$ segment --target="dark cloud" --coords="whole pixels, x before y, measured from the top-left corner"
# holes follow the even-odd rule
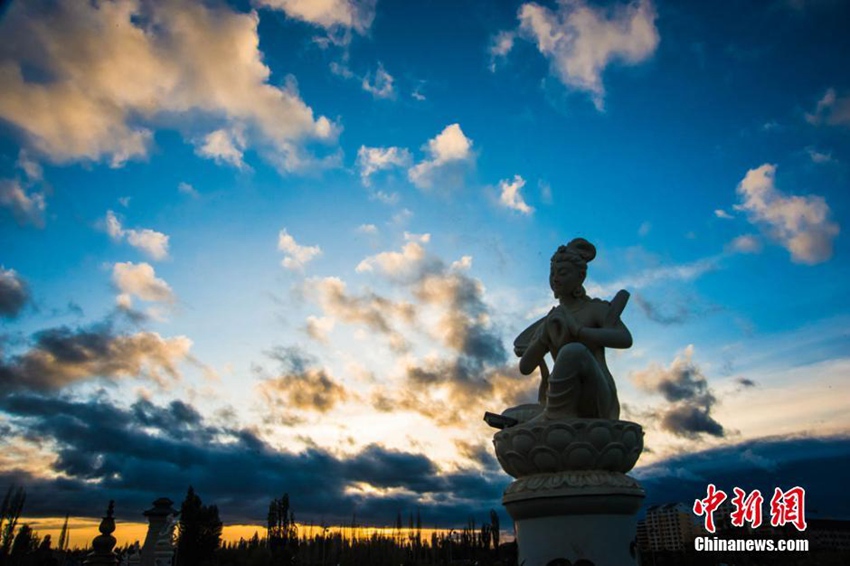
[[[420,277],[411,282],[413,295],[423,304],[440,308],[444,312],[433,331],[452,354],[442,358],[425,360],[407,366],[407,380],[414,395],[401,396],[400,405],[438,420],[441,424],[455,424],[466,417],[470,409],[480,407],[482,402],[498,405],[497,397],[507,397],[514,401],[524,381],[517,380],[511,368],[506,367],[507,353],[498,330],[490,324],[489,309],[483,298],[483,285],[461,271],[441,264],[437,270],[433,263],[430,270],[421,272]],[[448,386],[450,393],[448,401],[435,403],[429,399],[429,391]]]
[[[13,270],[7,270],[0,267],[0,318],[15,319],[30,301],[30,294],[27,282],[22,278]]]
[[[750,379],[742,377],[736,377],[735,382],[743,388],[748,388],[758,386],[756,382]]]
[[[415,296],[424,303],[443,307],[445,312],[440,321],[437,330],[445,345],[454,350],[464,358],[463,363],[480,366],[503,364],[508,357],[498,330],[490,325],[489,309],[483,298],[483,285],[477,280],[470,277],[461,271],[445,269],[441,274],[430,273],[414,283],[413,291]]]
[[[678,435],[694,438],[703,433],[718,437],[724,436],[724,427],[709,415],[710,405],[700,407],[692,404],[677,404],[662,413],[660,422],[663,429]],[[697,403],[705,403],[705,399],[699,399]]]
[[[119,519],[138,521],[154,499],[162,495],[178,501],[192,483],[205,501],[219,505],[226,522],[262,523],[270,499],[288,491],[299,520],[338,522],[349,520],[353,512],[363,523],[390,524],[398,513],[420,509],[426,526],[456,526],[472,515],[483,519],[490,508],[502,510],[498,501],[510,477],[491,465],[444,474],[427,455],[396,451],[373,445],[350,457],[341,457],[316,447],[299,454],[274,449],[249,430],[231,428],[208,422],[182,402],[159,406],[140,400],[126,410],[99,399],[83,402],[16,394],[0,401],[0,407],[14,427],[23,425],[41,440],[56,445],[59,457],[48,472],[62,474],[50,480],[19,469],[0,472],[0,490],[13,483],[28,487],[27,516],[61,516],[66,512],[82,517],[99,516],[106,501],[114,498]],[[838,488],[850,472],[850,439],[844,438],[789,438],[752,441],[698,453],[686,454],[637,468],[634,473],[648,491],[645,505],[681,501],[688,503],[704,495],[709,481],[730,493],[734,485],[771,494],[773,487],[789,488],[799,484],[807,489],[807,510],[832,517],[850,508],[850,496]],[[484,445],[469,444],[463,452],[471,458],[491,459]],[[355,490],[359,483],[390,492],[383,497]]]
[[[108,324],[99,324],[84,328],[71,329],[67,327],[51,328],[34,334],[29,349],[20,355],[4,356],[0,361],[0,393],[25,390],[40,392],[55,391],[77,382],[97,378],[117,379],[124,377],[146,377],[160,382],[179,378],[178,363],[189,358],[191,342],[184,337],[166,339],[154,332],[140,332],[133,334],[121,334]]]
[[[84,402],[27,395],[12,395],[0,400],[0,407],[13,426],[24,427],[38,440],[56,445],[57,459],[48,472],[61,474],[51,480],[20,470],[0,471],[0,488],[13,482],[28,486],[27,514],[31,516],[60,516],[66,512],[76,516],[94,516],[101,512],[104,501],[115,499],[119,519],[140,521],[142,512],[156,497],[165,496],[178,501],[190,483],[205,500],[219,505],[225,522],[263,522],[270,498],[289,492],[299,520],[345,521],[356,511],[358,519],[376,524],[390,523],[398,511],[420,509],[427,523],[446,526],[461,522],[471,513],[484,517],[489,508],[498,507],[500,494],[509,479],[506,475],[467,469],[444,475],[426,455],[403,452],[371,445],[351,457],[341,457],[316,447],[297,454],[274,449],[250,430],[230,428],[205,421],[191,406],[179,401],[161,407],[142,400],[125,409],[101,399]],[[382,497],[355,490],[362,483],[392,494]]]
[[[692,313],[684,303],[679,303],[670,305],[662,306],[650,301],[641,295],[636,293],[633,297],[635,303],[647,318],[655,322],[665,325],[683,324],[692,318]]]
[[[495,455],[491,442],[481,443],[476,444],[462,441],[455,441],[455,445],[460,455],[478,464],[485,470],[498,474],[501,468]]]
[[[19,226],[23,227],[31,225],[37,228],[44,228],[44,213],[46,206],[45,191],[40,191],[35,190],[42,184],[37,181],[23,181],[18,178],[13,179],[0,179],[0,208],[7,208]]]
[[[711,416],[711,411],[716,402],[716,398],[710,389],[707,380],[698,366],[691,359],[693,349],[689,347],[682,356],[678,357],[666,368],[654,364],[648,369],[633,373],[632,379],[637,386],[643,390],[660,394],[671,404],[655,410],[650,414],[657,419],[662,429],[678,436],[695,439],[703,433],[722,438],[726,433],[724,427]]]
[[[641,293],[636,293],[632,296],[635,303],[643,314],[649,319],[657,323],[667,326],[678,325],[686,323],[697,317],[718,311],[720,306],[703,304],[699,299],[692,297],[673,297],[667,296],[661,301],[651,300]]]
[[[280,363],[283,372],[302,373],[312,366],[316,365],[319,362],[317,358],[297,346],[280,346],[274,348],[268,352],[268,356],[274,360]]]
[[[841,488],[850,473],[850,439],[846,436],[832,437],[777,437],[747,441],[705,451],[680,455],[662,460],[647,466],[638,466],[632,473],[641,483],[648,494],[643,509],[650,505],[681,502],[690,507],[696,498],[705,498],[707,484],[711,482],[731,496],[734,486],[747,490],[759,489],[768,500],[776,487],[786,490],[797,485],[806,489],[806,503],[807,516],[849,519],[850,493]]]

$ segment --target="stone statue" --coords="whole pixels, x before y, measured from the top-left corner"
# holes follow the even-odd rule
[[[492,439],[499,464],[515,480],[505,489],[502,501],[514,521],[520,563],[530,566],[545,566],[556,563],[586,563],[621,566],[635,563],[634,544],[637,512],[646,494],[638,482],[625,474],[636,464],[643,448],[643,432],[640,424],[619,420],[620,409],[616,386],[605,360],[605,348],[630,348],[633,336],[620,318],[630,295],[621,289],[610,302],[588,297],[583,286],[589,262],[596,257],[596,248],[585,239],[577,238],[558,248],[551,258],[549,284],[559,304],[520,334],[514,342],[515,353],[520,357],[519,370],[527,376],[539,368],[541,377],[537,403],[508,408],[500,415],[485,413],[485,421],[499,430]],[[550,372],[544,358],[548,352],[554,361]]]
[[[634,541],[636,529],[636,514],[646,494],[638,482],[625,474],[636,464],[643,448],[643,432],[640,424],[619,420],[620,407],[615,383],[605,361],[605,348],[630,348],[633,336],[620,318],[630,295],[621,289],[610,302],[588,297],[583,286],[589,262],[596,257],[596,247],[581,237],[559,247],[551,259],[549,284],[559,304],[520,334],[514,342],[515,353],[520,357],[519,370],[527,376],[539,368],[541,377],[537,403],[508,408],[500,415],[485,413],[485,421],[499,430],[493,437],[496,456],[504,471],[516,479],[505,489],[502,501],[514,522],[520,564],[543,566],[558,563],[589,563],[601,566],[635,565]],[[544,356],[549,353],[554,362],[550,373]]]
[[[526,376],[539,367],[541,371],[539,401],[546,409],[537,418],[550,420],[576,418],[599,418],[615,420],[620,416],[616,386],[605,361],[605,348],[629,348],[632,344],[631,333],[619,318],[630,295],[622,289],[611,302],[588,297],[583,286],[587,273],[587,264],[595,258],[596,248],[584,238],[576,238],[564,246],[560,246],[551,258],[549,284],[560,304],[551,309],[547,316],[534,323],[519,336],[514,343],[515,351],[521,357],[520,370]],[[545,353],[551,354],[554,364],[550,374],[544,360]]]

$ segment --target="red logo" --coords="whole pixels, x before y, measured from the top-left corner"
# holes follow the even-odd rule
[[[697,516],[705,515],[705,529],[710,533],[715,533],[715,528],[713,516],[713,512],[725,501],[727,497],[726,493],[721,490],[717,490],[714,484],[707,485],[707,498],[694,500],[693,511]]]
[[[777,487],[770,501],[770,524],[774,527],[783,526],[790,523],[799,531],[804,531],[807,527],[805,519],[805,488],[796,486],[788,490],[784,491]],[[758,528],[762,523],[762,506],[764,502],[764,498],[758,488],[749,493],[738,487],[733,487],[734,496],[730,501],[733,509],[729,516],[733,527],[742,527],[748,522],[752,528]],[[713,514],[727,498],[727,494],[723,490],[718,490],[714,484],[707,484],[707,496],[703,499],[695,499],[693,506],[693,512],[698,516],[704,516],[704,525],[707,532],[712,533],[716,531]]]

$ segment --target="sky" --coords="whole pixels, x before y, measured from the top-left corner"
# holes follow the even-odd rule
[[[496,463],[483,413],[535,400],[539,377],[519,375],[512,339],[555,304],[548,286],[549,258],[558,246],[580,235],[598,247],[585,285],[589,295],[609,300],[622,287],[632,294],[623,318],[635,338],[632,349],[608,352],[625,418],[644,426],[646,448],[633,474],[646,485],[648,505],[703,496],[710,481],[727,490],[804,486],[813,515],[849,518],[850,496],[836,488],[850,470],[850,318],[846,226],[850,212],[850,32],[850,4],[836,0],[741,2],[537,2],[341,0],[258,0],[238,3],[125,0],[94,2],[59,1],[5,2],[0,9],[0,383],[0,488],[27,487],[27,518],[98,517],[112,498],[121,521],[136,521],[158,496],[181,502],[189,485],[230,524],[263,524],[270,499],[288,493],[300,521],[385,525],[418,510],[426,526],[450,527],[485,518],[511,480]]]

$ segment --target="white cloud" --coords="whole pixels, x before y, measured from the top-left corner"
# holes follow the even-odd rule
[[[200,156],[212,159],[219,164],[228,164],[240,169],[244,168],[243,154],[246,144],[244,136],[240,129],[229,130],[225,129],[219,129],[208,134],[196,144],[196,154]]]
[[[113,211],[108,210],[105,221],[105,229],[113,241],[120,242],[125,239],[132,246],[141,251],[154,260],[162,260],[168,258],[169,244],[169,236],[157,231],[149,229],[124,229],[119,219]]]
[[[322,253],[320,246],[300,246],[293,237],[288,232],[285,228],[279,232],[278,249],[284,252],[286,256],[282,261],[282,265],[288,269],[295,271],[299,271],[303,270],[306,264]]]
[[[499,31],[491,40],[489,51],[491,57],[490,70],[495,73],[496,65],[498,60],[507,56],[513,48],[516,35],[516,33],[512,31]]]
[[[816,264],[828,260],[832,255],[832,241],[840,231],[839,224],[829,221],[830,209],[823,197],[813,195],[801,196],[793,195],[787,196],[776,188],[774,182],[776,165],[764,164],[757,168],[749,171],[736,189],[742,203],[735,208],[746,211],[750,222],[762,228],[770,237],[788,250],[794,262],[809,264]]]
[[[130,229],[125,231],[128,243],[132,246],[140,250],[150,257],[155,260],[161,260],[168,257],[169,236],[157,231],[149,229],[144,229],[138,230]]]
[[[459,125],[455,123],[445,127],[443,131],[434,138],[428,141],[424,148],[430,157],[422,161],[409,169],[408,176],[411,182],[419,188],[429,188],[433,185],[436,175],[444,168],[453,164],[460,164],[470,161],[473,157],[472,149],[473,141],[465,136]]]
[[[728,244],[727,249],[734,252],[746,254],[750,254],[759,253],[762,249],[761,241],[757,236],[750,234],[746,234],[737,237]]]
[[[288,17],[302,21],[330,30],[337,28],[349,28],[361,34],[365,33],[371,25],[375,14],[375,0],[256,0],[258,5],[265,7],[284,11]]]
[[[115,242],[120,242],[124,235],[124,231],[119,220],[113,211],[109,210],[107,213],[105,223],[107,233]]]
[[[503,180],[499,181],[500,197],[499,201],[503,207],[514,210],[526,215],[532,214],[535,209],[527,205],[519,191],[525,186],[526,182],[520,175],[515,175],[513,181]]]
[[[371,272],[377,270],[394,278],[404,278],[413,274],[418,271],[422,263],[426,258],[426,254],[422,245],[416,241],[410,241],[402,247],[401,252],[384,252],[368,257],[360,262],[356,268],[356,272]]]
[[[608,65],[615,61],[627,64],[637,64],[647,59],[654,53],[659,41],[659,34],[655,24],[656,12],[651,0],[642,0],[625,5],[619,5],[609,8],[589,6],[584,0],[562,0],[555,11],[534,3],[526,3],[519,9],[520,32],[535,42],[539,52],[549,59],[554,73],[564,85],[590,94],[597,109],[603,110],[605,93],[601,75]]]
[[[731,219],[734,217],[723,209],[715,209],[714,213],[717,218],[726,219]]]
[[[834,159],[831,152],[823,152],[819,151],[813,147],[807,147],[806,151],[813,163],[828,163],[834,161]]]
[[[433,262],[427,255],[423,245],[429,243],[431,237],[430,233],[420,234],[414,234],[404,231],[404,238],[406,243],[399,252],[392,251],[382,252],[364,259],[356,266],[356,271],[361,273],[376,271],[395,280],[411,280],[419,276],[431,266]]]
[[[540,200],[545,204],[552,204],[553,200],[553,194],[551,185],[548,182],[541,180],[538,181],[538,186],[540,193]]]
[[[382,203],[388,205],[394,205],[398,203],[400,199],[399,194],[395,192],[389,193],[379,190],[378,191],[374,191],[369,194],[369,197],[374,200],[377,200]]]
[[[378,228],[373,224],[362,224],[356,229],[360,233],[374,235],[378,233]]]
[[[644,221],[638,229],[638,235],[642,237],[648,235],[652,228],[652,224],[648,221]]]
[[[146,263],[134,264],[130,262],[115,263],[113,267],[112,280],[120,293],[116,300],[119,306],[126,309],[131,308],[133,296],[145,301],[165,303],[172,303],[176,300],[172,290],[164,280],[157,278],[153,267]]]
[[[193,198],[199,198],[200,196],[199,192],[189,183],[185,182],[180,182],[178,185],[178,192],[185,195],[189,196]]]
[[[4,48],[0,57],[0,117],[15,125],[25,134],[33,148],[55,163],[106,160],[119,167],[129,159],[146,157],[153,139],[152,127],[178,127],[190,140],[207,138],[210,132],[230,131],[231,139],[206,139],[199,152],[233,163],[240,149],[232,132],[245,131],[245,142],[282,171],[298,171],[317,162],[304,148],[310,140],[334,141],[337,129],[324,117],[317,117],[300,97],[291,79],[283,88],[269,84],[271,70],[264,64],[257,30],[259,18],[255,12],[238,13],[224,5],[190,2],[81,2],[66,0],[55,2],[16,3],[6,12]],[[22,69],[29,68],[51,80],[30,80]]]
[[[23,171],[29,181],[35,183],[43,180],[43,170],[40,164],[34,160],[30,158],[29,154],[23,149],[21,149],[16,164],[17,167]]]
[[[379,171],[386,170],[396,167],[408,167],[412,161],[410,153],[406,148],[392,147],[371,147],[361,146],[358,151],[357,160],[357,164],[360,169],[361,178],[364,185],[370,185],[370,176]]]
[[[814,112],[805,114],[806,120],[813,125],[819,125],[824,124],[834,126],[839,125],[850,126],[850,95],[839,97],[834,88],[829,88],[818,102]]]
[[[333,329],[335,325],[335,320],[331,317],[317,317],[312,315],[307,317],[305,330],[309,336],[315,340],[323,343],[327,343],[329,338],[329,334]]]
[[[472,267],[472,263],[473,259],[472,256],[466,255],[462,256],[460,260],[453,261],[450,265],[450,269],[454,271],[468,271]]]
[[[385,69],[380,62],[378,68],[375,74],[374,81],[372,81],[371,74],[364,77],[361,84],[363,89],[371,94],[376,98],[392,98],[395,96],[394,83],[394,79]]]
[[[667,281],[691,281],[697,279],[705,273],[716,270],[720,267],[719,261],[721,256],[700,259],[689,263],[663,266],[653,266],[604,285],[586,285],[588,294],[603,297],[610,296],[622,288],[633,290],[649,287]]]
[[[18,179],[0,179],[0,206],[9,209],[18,224],[24,226],[29,224],[39,228],[44,226],[44,212],[47,207],[43,192],[37,192],[23,186]]]
[[[409,222],[414,215],[414,213],[407,208],[406,207],[392,216],[391,223],[397,226],[402,226]]]

